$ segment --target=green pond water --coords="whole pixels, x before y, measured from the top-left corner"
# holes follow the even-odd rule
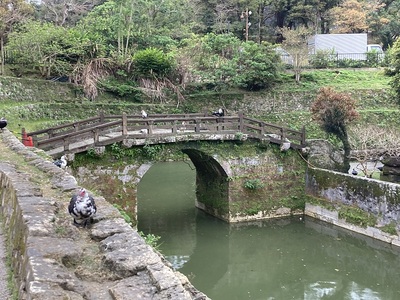
[[[192,165],[182,162],[156,164],[146,173],[139,185],[138,192],[138,230],[160,236],[160,250],[176,269],[187,276],[195,287],[214,300],[233,300],[256,299],[264,300],[283,299],[400,299],[400,249],[358,234],[309,218],[298,217],[236,224],[228,224],[204,213],[194,207],[195,195],[195,171]]]

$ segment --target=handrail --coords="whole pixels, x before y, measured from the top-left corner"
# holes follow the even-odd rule
[[[101,118],[98,116],[76,122],[64,124],[49,128],[28,133],[26,134],[29,136],[33,136],[45,133],[48,133],[49,131],[53,131],[64,128],[71,127],[77,127],[76,125],[88,123],[92,121],[98,120]]]
[[[247,134],[249,138],[264,139],[271,141],[270,142],[282,144],[290,139],[291,146],[298,149],[305,147],[305,131],[304,127],[299,131],[247,117],[240,113],[236,116],[229,116],[219,117],[208,115],[207,113],[185,114],[153,114],[144,119],[139,115],[128,115],[124,113],[121,115],[105,115],[101,112],[98,116],[79,121],[61,125],[28,133],[26,135],[32,137],[33,143],[36,147],[64,146],[64,151],[70,151],[70,144],[83,139],[92,139],[91,146],[104,145],[127,138],[140,139],[157,136],[174,135],[192,135],[200,132],[211,135],[216,133],[223,134],[242,133]],[[107,140],[103,137],[113,135]],[[83,147],[80,151],[84,151]]]
[[[68,133],[63,135],[56,136],[45,140],[38,141],[38,146],[54,142],[55,141],[67,139],[71,137],[75,137],[83,134],[86,133],[94,131],[98,129],[108,128],[114,125],[122,124],[121,123],[121,121],[114,121],[112,122],[105,123],[93,127],[84,129],[77,132]]]

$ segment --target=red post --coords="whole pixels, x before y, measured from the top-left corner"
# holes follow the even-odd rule
[[[32,147],[33,147],[33,140],[31,136],[27,136],[27,134],[25,128],[22,128],[22,134],[21,132],[22,138],[22,142],[25,146]]]

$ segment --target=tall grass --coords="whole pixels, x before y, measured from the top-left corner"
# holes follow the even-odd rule
[[[308,91],[311,89],[318,89],[323,86],[331,86],[340,91],[346,91],[356,89],[388,89],[390,78],[384,75],[384,71],[380,69],[366,69],[362,70],[358,69],[330,69],[328,70],[307,70],[302,73],[300,83],[296,84],[294,80],[294,74],[289,71],[282,75],[282,81],[279,85],[279,89],[287,91]]]

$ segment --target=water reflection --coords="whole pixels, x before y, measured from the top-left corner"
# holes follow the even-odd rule
[[[400,299],[400,288],[397,283],[397,279],[400,262],[398,248],[393,248],[384,243],[308,218],[290,218],[229,225],[194,208],[194,172],[182,164],[159,164],[151,168],[141,182],[138,193],[138,228],[146,233],[153,233],[162,237],[161,251],[181,272],[188,276],[194,285],[214,300],[273,299]]]

